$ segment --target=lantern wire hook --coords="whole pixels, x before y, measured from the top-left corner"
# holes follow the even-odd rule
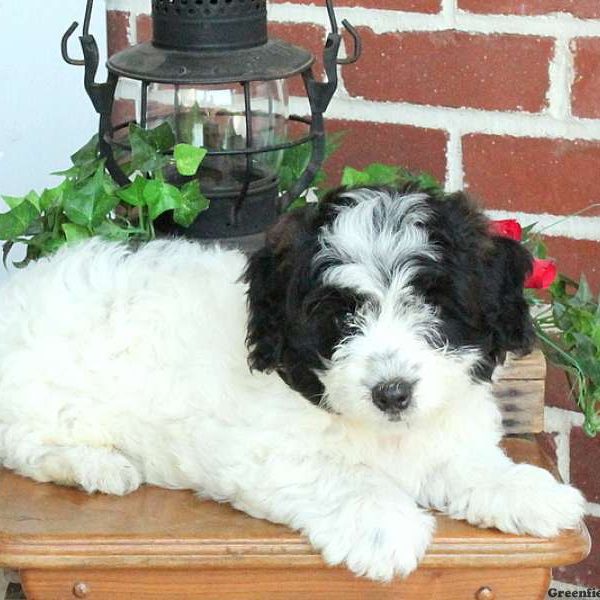
[[[362,53],[362,42],[357,30],[345,18],[341,23],[350,35],[353,41],[353,50],[351,54],[345,58],[337,58],[335,62],[339,65],[353,64],[359,59]],[[334,34],[336,37],[339,33],[339,29],[332,0],[326,0],[327,11],[333,36]]]
[[[75,20],[67,30],[63,36],[61,44],[61,51],[63,59],[70,65],[81,66],[85,66],[85,59],[74,59],[69,56],[68,47],[68,43],[71,37],[79,25]],[[83,37],[89,36],[89,32],[93,6],[93,0],[87,0],[86,10],[84,19],[83,32]]]

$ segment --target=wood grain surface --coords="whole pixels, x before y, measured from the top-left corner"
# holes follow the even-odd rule
[[[3,470],[0,474],[0,566],[23,569],[28,568],[232,568],[307,567],[322,568],[324,563],[305,538],[285,527],[252,518],[226,505],[200,500],[191,492],[145,487],[123,498],[87,494],[79,490],[34,482]],[[549,567],[577,562],[588,553],[589,541],[586,531],[565,531],[558,538],[544,539],[502,533],[493,529],[481,529],[439,515],[434,539],[422,563],[424,567],[462,568],[467,567]],[[509,438],[505,443],[508,451],[516,460],[551,466],[535,442]]]

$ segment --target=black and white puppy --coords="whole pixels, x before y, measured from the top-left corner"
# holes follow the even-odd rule
[[[26,476],[108,493],[126,494],[144,483],[197,490],[202,496],[228,502],[251,515],[282,523],[305,533],[329,564],[344,563],[356,573],[384,581],[414,571],[431,538],[435,520],[426,510],[431,507],[473,524],[547,537],[578,525],[585,504],[581,494],[535,466],[513,464],[498,446],[502,434],[500,414],[490,391],[490,375],[508,351],[528,352],[534,335],[522,287],[532,259],[517,242],[489,234],[487,220],[461,193],[439,200],[422,193],[384,189],[339,191],[322,202],[283,216],[269,233],[266,245],[248,261],[241,253],[184,241],[155,241],[133,251],[122,245],[95,240],[70,247],[15,274],[0,290],[0,463]]]

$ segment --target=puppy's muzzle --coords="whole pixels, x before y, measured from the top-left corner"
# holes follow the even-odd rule
[[[372,390],[372,399],[375,406],[383,412],[390,413],[397,413],[406,409],[411,404],[414,383],[401,379],[390,381],[376,385]]]

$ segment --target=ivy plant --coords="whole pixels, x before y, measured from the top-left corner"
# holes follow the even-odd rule
[[[167,211],[172,211],[175,223],[185,227],[190,225],[200,213],[208,208],[210,202],[202,193],[197,180],[193,179],[206,154],[206,150],[186,144],[176,144],[173,132],[169,124],[165,123],[152,130],[144,130],[134,124],[129,127],[128,140],[131,147],[130,161],[123,165],[126,173],[133,179],[129,185],[119,188],[107,172],[105,162],[98,152],[98,138],[94,137],[71,157],[72,167],[56,174],[63,178],[60,184],[40,193],[32,191],[23,197],[2,196],[10,211],[0,215],[0,239],[4,240],[3,258],[5,265],[16,242],[27,246],[26,257],[17,266],[53,252],[66,243],[96,236],[119,241],[146,241],[155,237],[154,220]],[[180,188],[168,183],[166,175],[169,169],[174,170],[184,178],[190,178]]]

